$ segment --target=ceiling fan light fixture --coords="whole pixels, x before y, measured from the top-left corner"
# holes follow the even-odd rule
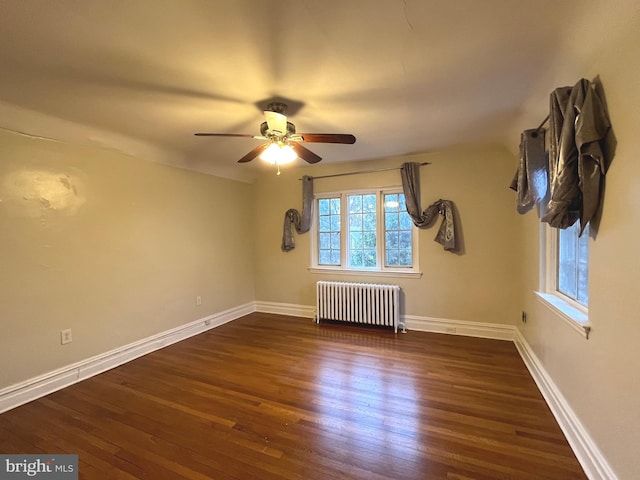
[[[259,157],[271,164],[280,165],[292,162],[297,158],[297,155],[291,146],[286,144],[281,145],[281,144],[274,142],[267,147]]]
[[[355,136],[351,134],[321,133],[311,133],[297,134],[295,125],[288,121],[285,112],[287,105],[280,102],[271,102],[264,111],[265,121],[260,124],[260,135],[255,135],[235,133],[210,133],[202,132],[194,134],[198,136],[225,137],[245,137],[262,140],[267,140],[268,143],[259,145],[238,160],[238,163],[247,163],[258,157],[270,163],[278,166],[278,173],[280,164],[290,163],[299,157],[309,164],[314,164],[322,160],[320,156],[303,146],[300,142],[342,144],[354,144],[356,140]]]

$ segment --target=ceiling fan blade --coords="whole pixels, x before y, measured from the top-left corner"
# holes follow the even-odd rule
[[[323,159],[316,154],[305,147],[295,142],[291,142],[291,146],[297,155],[301,158],[307,162],[311,164],[317,163]]]
[[[239,137],[259,139],[265,139],[266,137],[247,134],[243,134],[221,133],[214,133],[200,132],[198,133],[194,133],[195,136],[201,136],[224,137]]]
[[[244,163],[249,162],[253,160],[261,154],[269,145],[269,143],[265,143],[265,144],[260,145],[252,150],[239,160],[238,159],[238,163]]]
[[[295,135],[301,137],[303,142],[328,143],[353,144],[356,142],[355,136],[350,134],[329,134],[307,133],[300,133]]]
[[[269,129],[272,132],[281,135],[287,134],[287,118],[284,114],[272,111],[264,111],[264,112]]]

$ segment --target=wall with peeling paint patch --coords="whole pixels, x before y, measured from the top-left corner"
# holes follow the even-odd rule
[[[0,373],[0,389],[19,382],[223,310],[253,301],[252,242],[248,222],[237,221],[253,206],[251,188],[248,184],[155,164],[104,149],[74,145],[0,132]],[[62,329],[73,329],[73,343],[65,345],[59,343]],[[202,306],[195,306],[196,295],[202,296]]]

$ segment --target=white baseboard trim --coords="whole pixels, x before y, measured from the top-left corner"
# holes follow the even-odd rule
[[[545,400],[566,437],[573,451],[590,480],[618,480],[616,475],[599,449],[545,369],[540,361],[520,331],[516,329],[514,343]]]
[[[255,304],[255,310],[264,313],[269,313],[307,318],[315,318],[315,306],[310,306],[284,303],[257,301]]]
[[[0,390],[0,413],[4,412],[111,369],[154,351],[234,320],[255,311],[255,305],[253,301],[244,305],[220,312],[163,332],[64,367]]]
[[[443,333],[502,340],[508,340],[513,341],[515,337],[516,331],[515,327],[510,325],[475,322],[459,320],[444,319],[409,315],[405,315],[403,319],[405,323],[405,327],[409,330],[437,333]]]
[[[408,330],[464,335],[469,336],[513,341],[516,330],[514,326],[510,325],[484,323],[408,315],[404,315],[400,321],[400,325],[404,324]],[[255,310],[259,312],[301,317],[306,318],[315,318],[315,306],[271,302],[257,301]]]

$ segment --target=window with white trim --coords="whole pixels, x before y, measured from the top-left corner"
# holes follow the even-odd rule
[[[351,191],[316,195],[315,202],[316,221],[312,222],[312,267],[320,269],[341,270],[351,272],[357,271],[370,273],[374,272],[405,273],[409,274],[418,272],[416,228],[407,212],[404,195],[400,188],[379,190]]]

